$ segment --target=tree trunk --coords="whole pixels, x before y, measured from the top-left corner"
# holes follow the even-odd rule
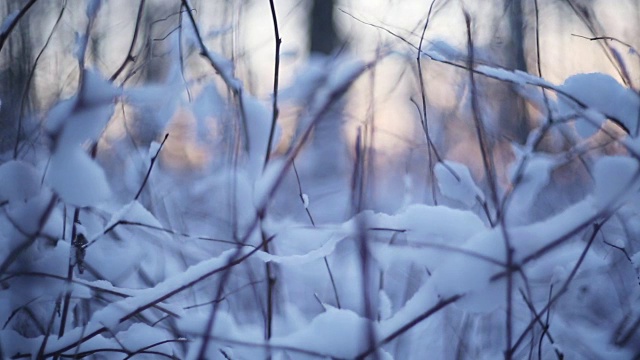
[[[0,152],[12,149],[17,138],[18,124],[21,104],[25,110],[23,117],[27,117],[30,103],[28,96],[22,98],[29,74],[32,58],[32,46],[29,34],[30,20],[29,12],[13,30],[0,54],[0,96],[1,105],[0,110]],[[6,15],[21,9],[24,5],[24,1],[6,0],[0,10],[0,18],[4,19]],[[24,136],[22,131],[20,138]]]
[[[343,100],[337,100],[322,117],[316,126],[311,141],[311,147],[313,166],[314,177],[333,177],[343,172],[347,155],[343,133],[342,124],[344,104]],[[339,41],[333,18],[334,10],[334,0],[313,0],[309,24],[310,55],[315,58],[310,61],[319,61],[325,69],[331,65],[332,55],[335,51]]]
[[[309,32],[310,40],[310,49],[311,53],[316,53],[328,55],[332,53],[338,44],[338,37],[333,18],[334,12],[334,0],[311,0],[313,1],[310,17],[310,28]]]

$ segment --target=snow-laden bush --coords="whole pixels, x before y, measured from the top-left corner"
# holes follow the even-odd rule
[[[386,214],[362,208],[364,151],[356,150],[352,180],[352,215],[342,222],[315,223],[312,211],[340,212],[344,204],[336,201],[332,208],[318,208],[300,181],[295,163],[318,122],[360,76],[373,68],[380,59],[371,62],[337,59],[316,75],[324,80],[309,88],[289,89],[290,93],[307,94],[296,133],[287,152],[267,157],[267,147],[272,141],[272,106],[254,97],[234,74],[233,63],[206,47],[194,22],[184,17],[186,40],[218,74],[191,103],[182,99],[180,69],[175,69],[165,85],[117,87],[83,62],[86,40],[80,39],[81,82],[76,95],[53,106],[42,127],[43,147],[33,160],[16,158],[0,164],[0,320],[0,351],[3,358],[87,357],[102,358],[209,358],[213,359],[308,358],[479,358],[631,358],[640,354],[640,265],[638,195],[640,184],[639,96],[604,74],[577,74],[558,86],[533,75],[470,63],[475,74],[514,84],[528,100],[548,112],[524,145],[511,145],[514,158],[506,170],[507,182],[493,188],[477,184],[466,165],[439,158],[433,168],[438,204],[405,203],[396,213]],[[135,149],[116,142],[115,146],[140,153],[136,160],[116,164],[95,147],[121,105],[143,110],[155,132],[163,133],[177,108],[190,106],[199,126],[206,129],[208,117],[232,117],[239,137],[224,144],[234,161],[181,178],[159,164],[166,141],[150,143]],[[590,179],[555,187],[553,178],[566,176],[566,166],[580,159]],[[552,153],[541,150],[540,142],[557,131],[568,136],[566,150]],[[615,155],[594,152],[591,138],[595,132],[618,146]],[[579,186],[580,199],[568,202],[561,194],[569,186]],[[456,62],[431,47],[423,55],[444,63]],[[227,102],[219,92],[222,85],[230,92]],[[97,13],[91,2],[89,18]]]

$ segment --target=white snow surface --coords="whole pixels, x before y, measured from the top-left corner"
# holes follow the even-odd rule
[[[468,168],[464,165],[453,161],[444,160],[444,164],[439,161],[434,168],[438,183],[439,189],[443,195],[451,199],[457,200],[468,207],[470,207],[480,202],[484,201],[484,194],[475,183]]]
[[[58,193],[65,202],[78,206],[95,206],[110,195],[110,189],[103,168],[88,156],[84,144],[96,142],[106,126],[114,111],[114,103],[117,93],[114,88],[95,71],[87,69],[83,73],[83,81],[79,94],[56,105],[49,113],[45,127],[54,140],[53,151],[49,168],[46,175],[46,180],[53,190]]]
[[[596,185],[594,194],[597,204],[604,207],[607,206],[614,207],[621,201],[627,200],[624,195],[638,190],[639,163],[634,159],[629,157],[615,156],[613,157],[605,157],[601,159],[595,164],[594,171],[595,184]]]
[[[558,88],[574,97],[586,105],[588,109],[596,111],[606,116],[615,118],[623,124],[632,134],[636,134],[638,127],[638,119],[640,108],[640,97],[634,91],[623,86],[610,76],[602,73],[575,74],[566,79],[563,85]],[[591,121],[579,121],[576,125],[579,134],[584,137],[592,135],[600,126],[605,119],[601,117],[590,116]],[[564,101],[560,101],[559,116],[566,116],[574,111],[573,107]]]
[[[40,190],[39,176],[36,170],[31,164],[18,160],[11,160],[0,165],[0,182],[3,186],[0,186],[0,202],[7,201],[24,201],[38,194]]]
[[[102,309],[95,312],[85,327],[74,328],[66,333],[63,337],[50,340],[46,348],[46,352],[54,351],[71,345],[83,337],[93,333],[103,331],[107,329],[114,330],[129,316],[152,304],[159,304],[167,298],[169,293],[186,290],[201,278],[213,275],[217,270],[225,266],[237,254],[235,250],[228,250],[217,257],[203,261],[191,267],[182,273],[173,276],[153,287],[139,291],[134,296],[110,303]],[[32,349],[23,349],[22,352],[28,353]]]
[[[52,155],[51,162],[46,177],[47,182],[56,193],[68,204],[82,207],[91,206],[96,206],[101,202],[109,198],[111,191],[103,168],[92,159],[90,157],[83,148],[79,146],[64,148],[59,150]]]

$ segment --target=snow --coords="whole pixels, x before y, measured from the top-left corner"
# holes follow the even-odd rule
[[[149,144],[149,149],[147,157],[148,157],[149,161],[155,157],[158,153],[160,149],[161,145],[162,144],[156,141],[152,141],[150,145]]]
[[[489,75],[493,78],[510,82],[514,84],[523,85],[527,84],[528,82],[526,78],[528,74],[520,71],[512,71],[505,69],[494,67],[484,66],[480,66],[476,69],[484,74]]]
[[[108,105],[114,102],[114,99],[120,95],[121,91],[116,88],[99,73],[93,69],[84,69],[82,76],[82,81],[80,97],[82,104],[79,106],[91,106]],[[99,124],[103,121],[97,121]]]
[[[445,160],[444,164],[439,162],[434,168],[438,183],[439,188],[442,194],[447,197],[458,201],[469,207],[471,207],[479,201],[484,201],[484,195],[475,183],[467,167],[459,163]]]
[[[594,194],[596,202],[599,206],[615,208],[619,202],[625,200],[624,195],[630,191],[637,191],[638,187],[637,183],[639,172],[639,165],[637,161],[631,158],[619,156],[607,157],[601,159],[596,163],[594,168],[595,188]]]
[[[17,160],[10,160],[0,165],[0,182],[3,186],[0,186],[0,203],[6,201],[25,201],[30,198],[36,196],[40,190],[39,177],[35,168],[31,165],[25,162]]]
[[[250,163],[249,165],[252,171],[248,180],[249,182],[253,178],[254,184],[253,203],[256,209],[263,208],[272,196],[272,192],[277,185],[282,174],[287,165],[283,159],[276,159],[268,163],[266,168],[262,171],[262,166],[264,159],[262,156],[257,156],[255,162]]]
[[[325,312],[315,317],[307,327],[302,330],[285,337],[277,337],[272,339],[270,343],[277,346],[287,346],[309,350],[329,357],[342,358],[354,358],[359,354],[367,349],[367,327],[373,325],[350,310],[344,310],[328,307]]]
[[[263,170],[265,158],[272,120],[271,111],[262,103],[253,97],[243,94],[242,97],[245,111],[246,121],[246,129],[248,137],[248,145],[250,159],[249,170],[254,181],[258,179]],[[280,132],[277,127],[271,144],[277,144],[280,136]]]
[[[367,64],[360,60],[347,60],[340,63],[334,70],[330,72],[327,82],[327,87],[330,89],[338,89],[342,88],[346,85],[353,83],[354,80],[359,77],[362,72],[365,71],[368,66]]]
[[[154,133],[159,133],[167,126],[177,110],[181,99],[179,88],[169,81],[176,81],[174,80],[168,80],[169,84],[158,84],[148,85],[141,87],[128,88],[124,90],[123,95],[126,102],[134,106],[151,119],[145,124],[149,127],[147,131]]]
[[[104,227],[105,229],[109,229],[121,221],[135,222],[157,227],[162,227],[159,221],[141,204],[136,199],[124,206],[119,210],[113,213],[110,220]]]
[[[80,207],[95,206],[110,197],[111,193],[110,187],[103,168],[94,161],[90,157],[82,147],[77,146],[61,149],[54,153],[51,159],[50,165],[46,175],[46,180],[49,185],[66,203]]]
[[[237,79],[234,75],[234,66],[232,62],[215,52],[208,50],[206,52],[206,56],[210,61],[212,65],[219,73],[222,78],[230,89],[235,92],[241,92],[243,86],[240,80]]]
[[[50,166],[46,174],[47,183],[68,203],[78,206],[94,206],[109,197],[110,189],[103,168],[90,158],[84,146],[97,141],[105,128],[114,111],[114,103],[117,92],[98,74],[92,70],[84,70],[83,75],[83,82],[79,94],[58,104],[49,112],[45,126],[54,142]]]
[[[502,270],[501,266],[491,263],[484,259],[461,253],[451,252],[446,258],[434,271],[430,280],[437,293],[444,297],[449,297],[462,294],[466,294],[462,300],[465,310],[476,312],[489,312],[504,304],[504,282],[490,282],[491,277]],[[463,249],[498,261],[505,262],[505,252],[501,235],[499,229],[491,229],[470,238],[463,246]]]
[[[378,309],[380,319],[382,320],[386,320],[391,317],[392,313],[392,304],[391,300],[387,294],[382,288],[378,293],[379,301],[379,311]]]
[[[463,345],[477,358],[498,358],[504,353],[506,309],[511,309],[514,340],[532,319],[520,290],[538,311],[549,305],[549,292],[559,297],[550,305],[549,330],[557,341],[552,347],[544,338],[541,355],[521,345],[514,357],[553,357],[553,346],[567,357],[632,358],[638,351],[629,345],[612,345],[610,334],[623,327],[627,309],[638,308],[637,283],[640,254],[637,250],[640,177],[639,139],[635,138],[640,101],[637,94],[603,73],[575,74],[559,86],[533,75],[489,65],[491,61],[477,61],[477,74],[517,86],[519,93],[543,109],[540,87],[547,88],[549,107],[555,121],[533,130],[522,147],[500,133],[494,139],[508,150],[504,158],[497,158],[499,209],[484,203],[487,183],[473,180],[470,159],[450,160],[446,151],[439,152],[434,185],[429,175],[423,145],[406,138],[397,154],[376,150],[364,210],[354,212],[349,200],[351,168],[321,180],[308,170],[320,165],[310,162],[293,174],[292,160],[305,158],[308,148],[298,142],[312,131],[332,103],[377,63],[342,55],[310,59],[288,87],[284,80],[280,100],[283,122],[296,120],[295,129],[277,127],[272,147],[291,132],[296,152],[273,153],[265,164],[272,119],[271,94],[256,95],[253,82],[244,83],[246,67],[214,50],[202,49],[207,69],[194,68],[193,45],[199,46],[192,26],[183,26],[183,45],[178,30],[167,38],[167,77],[163,83],[116,87],[82,61],[79,93],[55,104],[44,117],[41,139],[29,139],[34,150],[4,154],[0,167],[0,262],[3,268],[0,293],[0,350],[4,356],[35,356],[44,338],[41,326],[54,319],[45,352],[66,349],[63,355],[96,350],[96,356],[120,358],[145,348],[178,358],[195,359],[204,340],[209,341],[205,358],[355,358],[380,341],[379,358],[446,358]],[[196,142],[208,155],[200,167],[174,171],[172,159],[159,158],[143,197],[132,199],[150,162],[160,149],[159,134],[167,133],[170,120],[190,111],[196,120]],[[633,131],[612,149],[593,146],[591,137],[609,120],[616,120]],[[466,54],[450,42],[430,41],[426,55],[437,61],[465,64]],[[76,250],[70,240],[73,228],[87,236],[84,274],[74,269],[72,282],[66,281]],[[117,126],[130,107],[139,117],[132,118],[148,138],[138,143],[130,133],[101,137],[105,131],[120,132]],[[359,91],[344,101],[344,123],[360,125]],[[61,320],[59,303],[67,291],[72,297],[64,335],[57,337]],[[86,15],[99,21],[101,1],[88,1]],[[78,60],[84,59],[88,39],[95,34],[84,34],[78,38]],[[204,33],[216,36],[236,28],[226,23]],[[453,112],[462,119],[469,115],[461,97]],[[387,95],[374,92],[376,109],[387,107]],[[512,250],[513,274],[506,273],[507,245]],[[483,206],[502,217],[490,224]],[[438,204],[430,203],[432,186],[439,186]],[[101,141],[96,160],[89,155],[91,145]],[[395,120],[416,120],[392,109]],[[440,128],[433,135],[438,151],[442,143]],[[507,279],[512,280],[511,304],[507,304]],[[436,129],[439,109],[429,108]],[[121,99],[128,109],[122,113],[114,107]],[[534,342],[540,334],[540,324],[534,323]],[[462,81],[459,96],[469,96]],[[544,122],[532,113],[532,124]],[[269,238],[269,250],[258,246]],[[129,354],[105,351],[124,348]],[[197,95],[188,103],[187,90]],[[218,44],[206,37],[206,46]],[[492,114],[491,104],[481,111]]]
[[[530,216],[530,209],[534,208],[539,199],[539,195],[549,183],[551,179],[551,173],[559,164],[559,160],[551,156],[544,154],[538,154],[526,153],[518,147],[513,147],[517,159],[511,167],[510,176],[512,181],[516,181],[516,176],[520,176],[516,187],[514,188],[509,205],[510,210],[508,220],[511,224],[518,225],[527,222]]]
[[[619,121],[634,134],[637,134],[638,124],[637,124],[640,108],[640,96],[632,90],[624,87],[609,75],[598,73],[589,73],[585,74],[577,74],[570,77],[565,80],[564,84],[558,88],[586,105],[589,110],[596,111],[608,117],[614,118]],[[596,131],[605,119],[591,114],[590,118],[594,119],[585,124],[584,121],[579,121],[577,127],[579,134],[584,137],[588,137]],[[573,107],[562,100],[560,103],[560,116],[565,116],[573,111]]]
[[[325,243],[320,247],[301,254],[275,255],[264,252],[258,252],[255,256],[266,262],[271,262],[289,265],[302,265],[310,263],[323,258],[333,253],[338,243],[346,238],[344,235],[327,232],[325,236],[329,238],[325,239],[321,239],[323,233],[310,231],[306,232],[302,232],[307,240],[311,243],[318,241]],[[317,237],[320,239],[310,239],[310,237]],[[292,235],[290,231],[286,235]]]
[[[328,74],[327,75],[326,59],[319,56],[311,56],[304,66],[304,68],[296,74],[293,84],[280,90],[279,96],[280,100],[300,104],[304,104],[312,99],[317,89],[321,88],[326,81]]]
[[[218,118],[222,117],[227,106],[223,98],[214,84],[207,84],[189,105],[197,121],[197,132],[198,140],[204,142],[211,141],[210,136],[206,136],[211,133],[211,122],[212,118]]]
[[[316,86],[316,90],[312,99],[302,98],[308,101],[309,113],[305,116],[301,118],[298,128],[308,132],[320,118],[320,113],[326,111],[326,107],[330,105],[337,97],[342,95],[369,67],[371,65],[358,60],[352,60],[337,58],[330,61],[326,60],[315,60],[318,61],[325,61],[326,68],[322,70],[326,73],[314,71],[312,66],[313,74],[309,76],[311,83],[307,84],[309,90]],[[298,91],[305,92],[305,86]],[[297,92],[297,88],[293,88]]]
[[[149,306],[161,303],[169,294],[186,290],[201,279],[213,275],[236,255],[236,250],[229,250],[217,257],[203,261],[185,271],[167,279],[154,287],[142,290],[133,296],[111,303],[102,309],[95,312],[86,327],[73,329],[60,338],[50,340],[45,351],[50,352],[72,345],[84,336],[106,330],[117,331],[117,327],[128,317],[141,311]],[[30,352],[26,348],[23,352]]]

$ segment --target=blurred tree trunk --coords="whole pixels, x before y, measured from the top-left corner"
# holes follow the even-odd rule
[[[313,152],[313,170],[314,176],[323,177],[330,177],[343,172],[347,153],[344,140],[342,124],[344,104],[344,100],[338,100],[322,117],[315,128],[311,142],[311,148]],[[320,66],[324,66],[325,70],[330,66],[339,43],[339,39],[333,18],[335,5],[334,0],[311,0],[312,4],[309,16],[309,38],[311,62],[321,62]]]
[[[139,64],[144,64],[138,72],[138,81],[142,84],[159,84],[166,81],[173,61],[171,51],[178,51],[172,48],[171,37],[167,37],[178,25],[178,16],[174,16],[179,9],[174,3],[158,1],[147,1],[141,21],[139,38],[141,50],[135,64],[129,68],[133,68]],[[158,115],[151,109],[147,109],[138,112],[134,119],[133,130],[136,142],[139,146],[146,147],[153,141],[157,140],[164,130],[164,124],[157,119]],[[160,114],[160,116],[167,116],[172,114]]]
[[[505,7],[505,12],[508,16],[509,22],[509,27],[511,34],[511,50],[510,48],[512,63],[512,68],[515,70],[527,71],[527,65],[525,57],[525,41],[524,28],[525,24],[524,13],[524,5],[523,0],[506,0]]]
[[[310,28],[309,32],[310,42],[310,50],[312,54],[316,53],[328,55],[334,51],[338,44],[338,37],[333,17],[335,5],[333,0],[312,0],[312,7],[310,17]]]
[[[26,86],[32,60],[32,43],[29,35],[31,15],[27,13],[10,35],[0,54],[0,152],[12,149],[15,144],[22,100],[24,102],[25,111],[24,116],[26,117],[30,108],[30,98],[21,99]],[[19,10],[24,6],[25,1],[19,0],[6,0],[1,2],[0,9],[0,19],[4,19],[7,15]]]
[[[525,56],[525,48],[526,44],[524,27],[525,23],[524,8],[525,4],[523,0],[505,0],[504,5],[503,12],[507,17],[509,35],[505,50],[505,66],[509,69],[527,72],[527,64]],[[513,140],[519,143],[524,143],[530,130],[530,126],[525,101],[517,93],[512,85],[504,84],[507,88],[508,97],[501,102],[498,118],[500,128]]]

